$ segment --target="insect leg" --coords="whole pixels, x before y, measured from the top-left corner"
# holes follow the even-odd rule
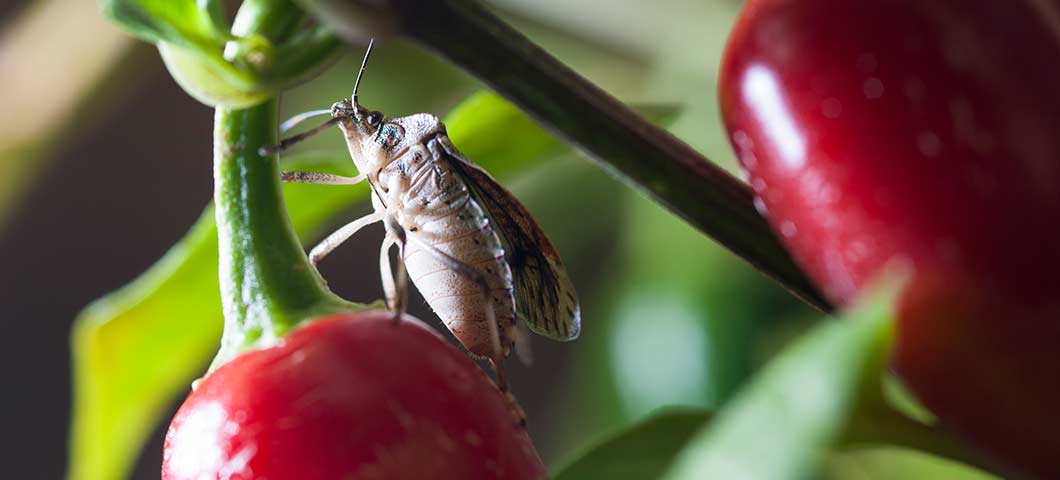
[[[394,313],[394,320],[399,321],[407,306],[408,277],[404,262],[406,247],[406,241],[402,231],[394,233],[389,229],[380,251],[380,268],[383,287],[388,309]],[[399,247],[399,256],[398,273],[394,273],[390,264],[389,249],[396,243]]]
[[[395,311],[397,302],[396,287],[390,261],[389,251],[396,241],[393,235],[388,232],[381,246],[380,253],[380,272],[387,308],[391,311]]]
[[[515,348],[515,352],[520,361],[524,365],[529,366],[533,364],[533,355],[530,340],[530,333],[528,327],[528,323],[525,317],[521,314],[517,313],[518,321],[515,328],[513,341]]]
[[[398,322],[406,310],[408,295],[408,274],[405,262],[407,247],[407,237],[402,230],[398,236],[397,240],[399,260],[395,277],[395,297],[394,320]]]
[[[284,151],[291,146],[315,135],[337,123],[341,117],[333,117],[321,125],[312,129],[282,140],[276,145],[261,147],[258,152],[261,156],[273,155]]]
[[[370,214],[353,221],[342,227],[328,236],[312,249],[309,255],[309,260],[315,267],[319,261],[363,227],[369,224],[382,220],[384,216],[384,211],[376,211]]]
[[[366,179],[368,175],[362,174],[352,177],[347,177],[318,172],[290,171],[284,171],[281,175],[282,182],[330,185],[349,185],[356,184]]]

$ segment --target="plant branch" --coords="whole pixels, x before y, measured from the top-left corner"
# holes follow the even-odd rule
[[[231,33],[236,36],[261,35],[273,42],[279,43],[283,41],[296,31],[299,23],[303,20],[305,13],[290,0],[249,0],[243,2],[233,22]]]
[[[588,152],[602,167],[639,189],[818,309],[828,312],[833,309],[795,263],[753,205],[753,196],[748,186],[720,168],[686,144],[646,120],[541,49],[475,1],[447,0],[424,2],[410,0],[298,0],[313,14],[351,42],[364,42],[368,36],[395,32],[412,40],[477,76],[557,135]]]
[[[287,215],[280,187],[280,174],[275,154],[265,157],[258,155],[259,148],[276,143],[277,100],[273,99],[254,107],[234,110],[221,107],[216,108],[214,141],[216,218],[219,246],[219,275],[225,323],[221,349],[213,364],[218,366],[247,348],[268,346],[303,321],[325,314],[359,309],[364,307],[344,301],[329,291],[317,272],[309,263]]]

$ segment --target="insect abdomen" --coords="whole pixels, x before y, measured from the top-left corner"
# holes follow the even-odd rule
[[[407,235],[417,240],[409,242],[405,262],[411,279],[427,302],[446,325],[469,351],[477,355],[494,358],[487,308],[491,305],[498,324],[504,356],[508,355],[512,341],[515,318],[512,276],[500,241],[482,210],[470,196],[465,185],[442,165],[426,165],[433,170],[425,175],[431,176],[414,183],[406,202],[405,219]],[[459,271],[420,246],[420,242],[432,246],[477,273],[477,278],[489,288],[489,304],[484,301],[482,285],[466,273]],[[417,178],[416,172],[411,172],[411,178]]]

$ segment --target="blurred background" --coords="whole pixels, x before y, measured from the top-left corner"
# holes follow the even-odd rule
[[[0,386],[0,455],[5,479],[58,479],[67,472],[68,438],[72,402],[70,336],[74,320],[86,305],[136,279],[188,232],[212,196],[211,136],[213,111],[189,97],[172,81],[153,47],[130,38],[99,16],[97,3],[84,0],[5,1],[0,7],[0,102],[5,114],[0,117]],[[537,217],[569,266],[583,303],[583,331],[579,340],[565,345],[534,337],[535,364],[527,368],[512,361],[514,390],[528,412],[530,434],[550,467],[595,438],[635,421],[664,406],[711,408],[723,401],[760,363],[815,316],[807,308],[714,243],[575,153],[568,152],[500,177]],[[664,0],[648,4],[638,1],[495,0],[495,10],[554,55],[625,102],[640,105],[674,105],[680,110],[665,126],[727,169],[734,165],[717,111],[715,76],[724,41],[741,3],[736,0]],[[410,45],[396,40],[379,42],[360,92],[363,103],[393,116],[425,111],[442,115],[483,87],[471,78]],[[367,302],[381,297],[376,256],[383,229],[372,227],[361,233],[322,263],[322,273],[336,291],[350,300]],[[324,75],[283,96],[283,116],[327,106],[349,93],[362,52],[352,51]],[[175,395],[139,458],[133,478],[158,479],[162,433],[180,399]],[[345,204],[302,239],[309,246],[332,227],[358,217],[369,208],[366,201]],[[347,155],[338,133],[319,136],[297,150]],[[218,319],[214,291],[180,314],[192,319],[206,310]],[[419,297],[412,300],[413,314],[438,324]],[[204,370],[211,354],[194,356],[192,369]],[[304,196],[330,187],[298,186]]]

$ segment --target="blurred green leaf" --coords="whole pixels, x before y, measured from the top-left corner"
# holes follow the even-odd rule
[[[664,208],[634,191],[614,191],[598,199],[598,210],[624,209],[617,234],[594,239],[597,243],[618,250],[617,258],[601,263],[598,254],[586,254],[594,270],[601,271],[602,293],[584,308],[592,314],[593,335],[581,339],[569,384],[563,390],[560,432],[542,446],[543,456],[559,457],[601,432],[642,419],[650,412],[673,405],[714,410],[729,399],[763,361],[780,349],[772,346],[774,336],[811,312],[809,308]]]
[[[999,478],[968,466],[947,460],[914,450],[892,447],[870,447],[851,450],[830,455],[824,466],[821,477],[825,480],[851,480],[935,479],[956,480],[995,480]]]
[[[670,410],[658,413],[630,428],[616,434],[610,434],[584,451],[575,455],[561,467],[556,469],[554,480],[578,480],[591,478],[622,479],[651,479],[661,477],[682,447],[699,429],[709,421],[710,416],[707,412],[688,410]]]
[[[274,96],[274,92],[262,85],[259,79],[249,72],[242,71],[215,55],[204,55],[201,51],[160,42],[157,46],[160,56],[170,74],[186,93],[203,104],[210,106],[225,105],[231,108],[241,108],[254,105]]]
[[[721,410],[712,424],[697,435],[679,456],[667,479],[737,478],[778,480],[807,478],[811,475],[832,442],[842,431],[853,411],[867,379],[878,379],[891,336],[891,306],[895,290],[890,282],[866,303],[847,314],[843,320],[823,323],[783,352]]]
[[[520,163],[540,155],[552,155],[565,150],[564,145],[551,135],[524,135],[528,131],[540,131],[539,127],[516,107],[497,95],[486,91],[482,91],[471,96],[450,112],[445,121],[448,134],[453,143],[468,158],[476,162],[480,159],[505,157],[506,162]]]
[[[168,70],[181,87],[194,98],[210,106],[223,105],[233,109],[252,106],[316,75],[336,58],[340,44],[330,31],[317,27],[295,32],[305,14],[290,0],[248,0],[243,2],[230,30],[221,0],[103,0],[103,11],[109,18],[133,35],[155,44]]]
[[[553,135],[545,133],[537,123],[516,107],[494,93],[484,91],[473,95],[450,113],[445,122],[450,138],[466,157],[478,163],[479,159],[503,159],[506,163],[519,164],[542,157],[552,156],[570,149]],[[668,122],[676,116],[678,107],[670,105],[640,105],[633,108],[649,119],[658,123]]]
[[[658,402],[689,404],[715,409],[728,399],[751,374],[760,360],[757,346],[793,314],[810,311],[798,302],[748,265],[657,204],[639,195],[631,201],[628,236],[622,242],[628,268],[618,283],[608,349],[618,390],[614,396],[623,402],[625,410],[637,417],[660,406]],[[648,315],[654,318],[651,332],[644,331],[642,319]],[[664,383],[662,375],[650,375],[654,372],[681,372]],[[667,345],[683,345],[683,349],[666,349]],[[641,373],[640,378],[634,378],[633,372]]]
[[[170,401],[201,373],[218,346],[222,324],[217,273],[217,240],[211,208],[207,210],[188,234],[156,264],[129,285],[91,304],[76,320],[72,336],[75,399],[71,443],[71,480],[117,479],[124,476],[133,463],[144,440],[157,423]],[[457,133],[461,150],[497,175],[506,175],[566,149],[508,103],[478,95],[459,109],[464,116],[449,119],[450,131]],[[316,232],[335,213],[366,195],[368,187],[347,188],[291,184],[284,186],[286,203],[295,229],[303,238]],[[344,153],[300,153],[282,167],[351,175],[353,164]],[[499,128],[491,123],[470,123],[466,119],[492,118],[505,124],[504,133],[508,141],[500,147],[494,143]]]
[[[135,36],[153,43],[163,42],[184,47],[197,47],[220,46],[229,35],[225,19],[223,0],[103,0],[102,5],[103,13]]]
[[[251,69],[239,68],[225,59],[223,51],[226,42],[234,38],[225,19],[224,2],[220,0],[102,0],[103,13],[128,32],[157,46],[167,68],[181,86],[195,98],[209,105],[224,104],[231,106],[248,106],[263,100],[271,94],[260,85],[259,75]]]
[[[906,416],[920,423],[927,425],[933,425],[937,423],[937,417],[921,404],[894,373],[884,376],[883,389],[883,394],[888,404],[889,405]]]

